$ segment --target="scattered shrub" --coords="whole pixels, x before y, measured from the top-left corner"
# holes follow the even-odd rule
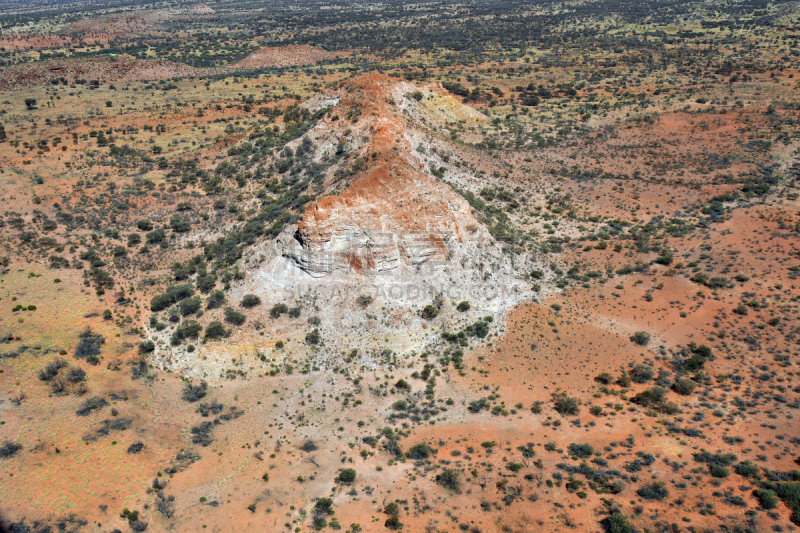
[[[554,407],[557,412],[563,416],[570,416],[577,415],[579,411],[578,402],[577,398],[567,396],[565,393],[554,395]]]
[[[209,294],[206,301],[206,305],[207,309],[213,309],[217,308],[222,307],[226,301],[224,293],[220,290],[212,290]]]
[[[638,331],[633,334],[632,339],[637,345],[644,346],[648,345],[651,339],[651,337],[649,333],[642,331]]]
[[[648,500],[656,500],[660,501],[665,499],[670,495],[664,483],[659,481],[642,486],[637,490],[637,494],[641,497]]]
[[[691,395],[694,391],[697,385],[694,381],[686,379],[681,379],[676,382],[673,386],[673,388],[678,394],[686,396]]]
[[[104,344],[105,340],[103,336],[98,334],[94,334],[88,326],[80,335],[80,341],[78,345],[75,349],[75,358],[84,358],[91,364],[99,364],[100,347]]]
[[[0,446],[0,458],[6,458],[14,456],[18,451],[22,449],[22,445],[16,442],[5,440]]]
[[[356,478],[356,471],[351,468],[347,468],[342,470],[337,478],[338,483],[348,484],[354,482]]]
[[[654,373],[652,367],[645,365],[641,364],[637,364],[630,372],[630,376],[633,381],[638,384],[642,384],[653,379]]]
[[[319,330],[315,328],[315,329],[310,332],[306,334],[305,339],[306,343],[312,345],[318,345],[321,341],[321,336]]]
[[[589,457],[594,453],[594,449],[591,445],[587,444],[573,444],[575,443],[569,445],[569,451],[570,455],[576,456],[580,458],[585,458]]]
[[[313,440],[309,439],[304,443],[304,444],[300,446],[301,451],[310,452],[318,450],[318,446],[317,445]]]
[[[415,445],[410,448],[407,453],[407,457],[414,459],[426,459],[431,456],[432,451],[429,445],[423,442]]]
[[[757,475],[759,471],[759,468],[749,460],[744,460],[746,461],[741,462],[734,466],[736,473],[744,477],[752,477]]]
[[[608,533],[633,533],[636,531],[626,516],[618,512],[615,512],[607,517],[602,524]]]
[[[779,499],[776,493],[772,490],[762,488],[754,491],[754,494],[758,499],[762,508],[767,509],[775,509],[779,503]]]
[[[288,312],[288,306],[282,303],[280,303],[273,306],[270,310],[270,316],[275,319],[279,318],[284,313]]]
[[[224,311],[224,320],[228,323],[236,326],[240,326],[244,324],[246,320],[246,316],[243,314],[228,306]]]
[[[252,308],[257,306],[261,304],[261,300],[257,295],[248,294],[243,297],[241,304],[242,307],[248,308]]]
[[[55,377],[58,373],[60,369],[68,366],[67,362],[60,358],[55,358],[52,362],[46,365],[43,369],[39,371],[38,375],[38,379],[42,381],[49,381]]]
[[[460,486],[459,475],[461,473],[457,470],[448,468],[439,473],[436,477],[436,483],[444,487],[449,490],[458,491]]]
[[[66,374],[66,379],[73,383],[77,383],[81,382],[85,380],[86,375],[85,371],[81,368],[76,366],[71,366]]]
[[[191,383],[187,383],[184,387],[182,393],[182,400],[192,403],[198,401],[206,396],[207,392],[208,385],[205,381],[201,381],[200,385],[195,385]]]
[[[225,328],[221,322],[217,321],[211,321],[207,326],[205,332],[205,338],[209,340],[213,340],[223,338],[228,336],[229,332]]]
[[[144,444],[140,441],[138,441],[133,443],[128,447],[127,452],[129,454],[134,454],[138,453],[142,451],[144,447]]]
[[[595,381],[605,385],[611,384],[614,380],[613,376],[607,372],[603,372],[594,378]]]

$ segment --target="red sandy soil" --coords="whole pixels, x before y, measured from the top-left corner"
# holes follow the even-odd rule
[[[291,45],[289,46],[265,48],[254,52],[237,64],[238,67],[247,69],[269,67],[281,67],[312,64],[334,57],[331,53],[321,48],[308,45]]]

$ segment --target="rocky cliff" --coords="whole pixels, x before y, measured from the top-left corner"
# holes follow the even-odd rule
[[[413,151],[405,135],[406,123],[394,100],[401,97],[405,84],[384,76],[369,76],[350,83],[339,103],[343,108],[358,106],[362,117],[362,128],[371,131],[370,139],[363,151],[366,155],[362,168],[345,191],[338,195],[325,197],[308,207],[297,225],[279,238],[283,254],[311,276],[317,278],[336,272],[374,274],[393,272],[399,269],[417,270],[426,265],[445,262],[453,252],[453,247],[474,235],[478,237],[478,225],[467,202],[447,185],[432,178],[421,171],[421,164],[411,155]]]

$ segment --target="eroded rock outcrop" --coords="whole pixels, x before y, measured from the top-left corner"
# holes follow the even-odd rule
[[[410,155],[412,151],[404,135],[405,121],[392,102],[393,90],[399,82],[384,76],[370,75],[352,82],[340,104],[345,107],[357,105],[373,133],[369,143],[365,148],[366,157],[361,169],[344,192],[336,196],[328,196],[309,206],[296,226],[278,238],[283,254],[312,277],[321,277],[335,272],[376,274],[404,269],[418,269],[427,264],[446,261],[455,244],[463,241],[471,231],[475,234],[477,226],[468,203],[447,185],[432,178],[420,171],[420,164]]]

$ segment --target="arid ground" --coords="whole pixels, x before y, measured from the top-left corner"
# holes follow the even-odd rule
[[[800,525],[800,300],[800,6],[797,2],[639,1],[408,3],[263,2],[51,4],[0,1],[0,532],[232,531],[639,532],[794,532]]]

